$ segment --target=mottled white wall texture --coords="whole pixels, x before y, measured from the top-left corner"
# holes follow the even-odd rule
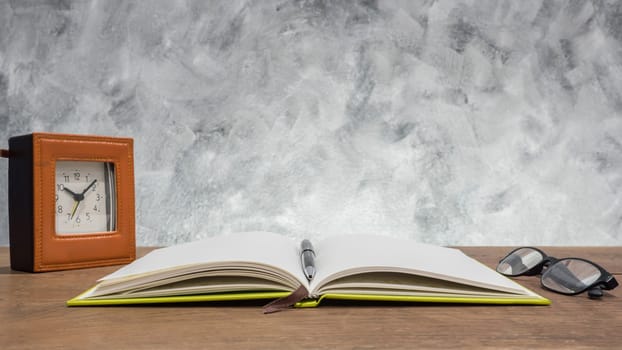
[[[170,1],[74,1],[0,0],[0,147],[8,147],[8,137],[38,131],[127,136],[135,139],[137,244],[142,245],[168,245],[236,231],[265,230],[293,237],[319,238],[339,234],[366,233],[404,237],[441,245],[622,245],[622,3],[618,1],[486,1]],[[0,162],[0,245],[8,245],[8,161]]]

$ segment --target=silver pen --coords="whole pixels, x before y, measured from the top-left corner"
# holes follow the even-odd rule
[[[314,259],[315,257],[315,253],[313,247],[311,243],[308,239],[304,239],[301,243],[301,265],[306,278],[310,281],[312,280],[316,272]]]

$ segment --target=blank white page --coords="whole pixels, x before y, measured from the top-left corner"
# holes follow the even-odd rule
[[[464,254],[460,250],[419,243],[409,240],[380,236],[358,235],[333,236],[315,244],[317,274],[310,286],[313,291],[328,280],[332,280],[340,273],[344,271],[355,272],[388,271],[414,273],[424,276],[443,279],[455,282],[503,291],[522,294],[527,293],[524,288],[493,270]]]
[[[257,263],[275,267],[288,272],[306,286],[307,282],[300,266],[300,259],[298,243],[293,240],[282,235],[266,232],[245,232],[218,236],[197,241],[154,250],[143,257],[109,275],[104,277],[99,281],[106,281],[125,278],[130,276],[147,274],[156,271],[169,271],[177,267],[192,265],[230,265],[235,266],[241,263]]]

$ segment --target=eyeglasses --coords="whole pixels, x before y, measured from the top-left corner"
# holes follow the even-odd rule
[[[600,298],[603,294],[602,289],[611,290],[618,286],[618,282],[611,274],[595,263],[581,258],[567,258],[559,259],[548,256],[541,250],[531,247],[522,247],[512,251],[500,261],[496,269],[500,273],[507,276],[536,275],[541,273],[541,284],[546,289],[566,295],[575,295],[587,291],[590,298]]]

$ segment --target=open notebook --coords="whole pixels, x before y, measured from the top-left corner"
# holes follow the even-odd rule
[[[188,302],[263,299],[271,299],[285,297],[295,291],[304,291],[295,306],[300,307],[315,307],[324,299],[374,300],[381,301],[547,305],[549,301],[464,254],[460,250],[418,243],[413,241],[381,236],[354,235],[330,237],[314,243],[316,275],[308,282],[301,266],[301,252],[300,243],[284,236],[266,232],[247,232],[216,237],[155,250],[115,272],[100,279],[94,287],[67,302],[68,306]]]

